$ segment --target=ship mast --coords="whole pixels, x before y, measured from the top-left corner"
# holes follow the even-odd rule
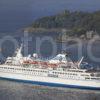
[[[16,57],[18,58],[22,58],[23,56],[21,52],[22,52],[22,48],[23,46],[22,43],[20,47],[16,53]]]
[[[80,68],[80,66],[84,58],[83,56],[78,63],[78,68]]]
[[[18,48],[16,52],[16,56],[14,58],[14,62],[12,63],[16,64],[20,64],[22,61],[23,57],[22,53],[22,49],[23,45],[21,44],[20,48]]]

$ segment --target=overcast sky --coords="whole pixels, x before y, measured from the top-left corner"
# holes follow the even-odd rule
[[[10,12],[16,11],[16,13],[19,12],[23,12],[27,11],[32,13],[30,14],[35,16],[34,17],[49,15],[57,13],[64,10],[64,9],[75,10],[90,11],[100,10],[100,0],[0,0],[0,11],[4,13],[5,13],[9,11]]]
[[[95,10],[100,9],[100,0],[0,0],[0,9],[2,6],[2,8],[6,7],[4,8],[8,7],[10,9],[12,7],[16,8],[17,7],[23,7],[21,6],[26,7],[24,6],[28,7],[32,7],[36,9],[36,10],[38,9],[42,10],[43,9],[49,9],[47,10],[54,9],[62,9],[66,8],[71,9],[86,10],[90,10],[94,9]]]
[[[54,14],[58,13],[66,9],[70,10],[74,10],[89,11],[93,11],[100,10],[100,0],[0,0],[0,29],[6,28],[10,29],[11,26],[11,28],[14,27],[21,27],[21,26],[29,24],[34,20],[40,17]]]

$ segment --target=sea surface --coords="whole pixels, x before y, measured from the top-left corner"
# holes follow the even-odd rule
[[[62,88],[58,88],[48,87],[40,86],[29,84],[21,83],[13,82],[2,80],[0,80],[0,100],[100,100],[100,92],[98,91],[82,90],[74,89]]]

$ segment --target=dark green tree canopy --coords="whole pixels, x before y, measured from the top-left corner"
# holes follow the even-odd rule
[[[74,11],[76,12],[71,12],[67,10],[65,10],[65,11],[59,14],[53,16],[49,16],[38,19],[37,20],[33,22],[32,27],[37,28],[45,28],[49,29],[54,28],[64,28],[72,30],[77,33],[79,34],[81,31],[82,33],[90,30],[97,31],[99,34],[100,32],[100,11],[92,12],[93,13],[87,12],[82,12]]]

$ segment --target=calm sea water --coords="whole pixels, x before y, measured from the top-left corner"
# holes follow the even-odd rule
[[[34,85],[36,86],[34,86],[30,84],[21,83],[13,82],[8,81],[0,80],[0,100],[100,100],[100,92],[94,91],[79,90],[75,89],[71,89],[57,88],[46,87],[42,86],[43,87],[39,86]]]
[[[27,84],[14,82],[4,80],[0,80],[0,100],[62,100],[60,99],[65,100],[99,100],[100,98],[100,92],[94,91],[79,90],[75,89],[76,90],[70,89],[53,88],[40,86],[39,87],[31,84]],[[62,43],[56,43],[57,45],[57,51],[55,55],[52,56],[54,56],[58,53],[62,51],[62,45],[64,49],[69,52],[69,55],[73,61],[78,61],[78,53],[77,49],[78,49],[77,45],[69,45],[65,43],[61,44]],[[1,41],[5,39],[5,41],[3,42],[1,48],[2,46],[2,51],[1,51],[3,56],[5,57],[10,56],[12,56],[15,50],[14,47],[13,42],[9,40],[9,41],[4,38],[6,37],[4,36],[8,37],[6,32],[6,35],[4,34],[1,35],[0,39]],[[56,37],[56,35],[45,34],[45,36],[41,34],[37,34],[33,33],[28,35],[30,36],[29,37],[33,38],[31,39],[33,40],[29,41],[28,49],[30,54],[32,55],[35,51],[36,53],[36,38],[39,37],[37,38],[41,37],[41,39],[45,37],[46,36],[53,37],[51,36]],[[50,42],[46,41],[44,41],[41,45],[41,52],[40,52],[42,57],[45,58],[50,58],[52,53],[52,46]],[[87,61],[92,64],[96,66],[100,66],[100,62],[96,62],[91,59],[88,55],[87,50],[87,43],[83,42],[85,43],[82,43],[82,51],[80,51],[85,58],[84,61]],[[100,42],[95,42],[93,45],[92,50],[94,56],[95,54],[95,57],[99,57],[100,59]],[[13,33],[9,33],[9,36],[16,40],[19,44],[19,46],[22,41],[23,35],[23,33],[18,33],[13,35]],[[2,56],[0,56],[1,57],[2,59]]]

